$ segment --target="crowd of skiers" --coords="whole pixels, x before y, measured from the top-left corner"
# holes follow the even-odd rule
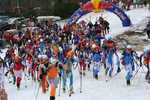
[[[120,48],[118,47],[116,42],[112,38],[109,32],[109,23],[101,17],[93,24],[92,22],[87,23],[84,21],[79,22],[81,23],[76,23],[72,25],[66,25],[62,28],[57,24],[51,21],[47,21],[42,23],[36,23],[31,18],[29,26],[25,31],[19,31],[18,34],[13,35],[10,33],[4,33],[3,39],[10,43],[11,46],[7,48],[6,56],[0,60],[0,89],[4,87],[3,75],[10,77],[14,80],[8,80],[11,82],[19,89],[21,88],[21,84],[23,77],[30,78],[35,82],[38,81],[42,88],[42,92],[45,93],[49,90],[48,88],[50,87],[50,100],[55,100],[56,92],[56,88],[58,87],[63,90],[64,94],[69,89],[69,97],[74,93],[74,76],[73,71],[77,69],[79,70],[80,80],[80,92],[82,92],[82,80],[83,76],[86,76],[86,70],[92,70],[93,77],[98,80],[100,72],[103,68],[105,70],[106,80],[107,81],[113,77],[115,72],[115,76],[116,75],[121,72],[122,68],[121,69],[121,64],[123,65],[126,71],[125,77],[128,85],[130,85],[130,83],[135,76],[132,72],[137,72],[142,65],[146,65],[147,71],[145,79],[150,81],[150,47],[146,47],[143,54],[140,56],[133,50],[131,46],[125,46],[122,52],[122,57],[120,58],[118,54],[120,52]],[[67,86],[68,79],[69,81],[69,88]],[[114,55],[117,58],[114,61]]]

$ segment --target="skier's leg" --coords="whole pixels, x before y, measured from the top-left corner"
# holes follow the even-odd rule
[[[16,85],[19,90],[20,88],[20,86],[22,78],[22,71],[16,71]]]
[[[56,88],[54,82],[51,82],[51,86],[50,95],[50,100],[55,100]]]
[[[69,87],[70,85],[70,92],[73,92],[73,73],[71,71],[69,74],[70,83]]]
[[[96,67],[94,63],[93,64],[93,77],[96,78]]]
[[[149,40],[150,38],[150,31],[147,31],[147,36]]]
[[[13,81],[14,86],[16,82],[16,77],[13,69],[10,69],[10,71],[12,75]]]
[[[62,79],[63,79],[63,91],[65,94],[66,90],[66,84],[67,76],[65,74]]]
[[[107,59],[105,59],[105,66],[106,64],[105,71],[105,75],[107,76],[109,69],[109,64]]]
[[[100,71],[100,67],[99,62],[95,62],[95,64],[93,68],[93,74],[96,79],[98,79],[98,74]]]
[[[47,87],[48,87],[46,77],[46,75],[43,75],[42,78],[42,92],[45,93],[46,93]]]
[[[132,65],[130,64],[126,65],[125,64],[126,74],[127,85],[130,85],[130,81],[132,77]]]
[[[109,77],[112,77],[113,67],[113,65],[111,64],[109,73]]]
[[[145,74],[145,79],[148,80],[149,78],[149,70],[150,70],[148,65],[146,65],[147,71],[146,76]]]
[[[84,61],[82,66],[83,66],[82,70],[83,68],[83,76],[84,76],[87,74],[85,73],[86,69],[86,65]]]
[[[150,31],[148,31],[148,39],[150,39]]]
[[[150,82],[150,61],[148,65],[148,70],[149,80]]]

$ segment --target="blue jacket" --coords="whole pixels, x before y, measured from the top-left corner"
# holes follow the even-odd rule
[[[124,52],[123,55],[123,60],[125,65],[132,64],[133,62],[133,57],[132,53]]]
[[[100,62],[101,60],[101,55],[98,51],[98,53],[94,53],[92,57],[92,60],[95,62]]]

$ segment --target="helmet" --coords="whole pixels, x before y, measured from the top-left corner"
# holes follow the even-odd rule
[[[130,45],[128,45],[127,48],[130,49],[133,47]]]
[[[47,36],[46,34],[46,38],[49,38],[48,34]]]
[[[96,44],[94,44],[93,43],[92,48],[96,48]]]
[[[43,39],[40,39],[40,42],[43,42]]]
[[[59,51],[62,52],[63,52],[63,50],[60,46],[59,48]]]
[[[52,64],[56,64],[57,63],[57,59],[53,58],[50,58],[50,63]]]
[[[110,35],[106,35],[106,39],[109,40],[113,39],[111,38],[113,37],[109,34]]]
[[[31,40],[28,40],[28,43],[31,43]]]

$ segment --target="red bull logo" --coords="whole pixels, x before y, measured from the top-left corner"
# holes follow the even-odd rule
[[[109,3],[103,2],[100,0],[92,0],[90,1],[84,5],[83,6],[82,8],[83,10],[91,12],[91,11],[98,12],[99,12],[104,9],[111,7],[111,4]]]

